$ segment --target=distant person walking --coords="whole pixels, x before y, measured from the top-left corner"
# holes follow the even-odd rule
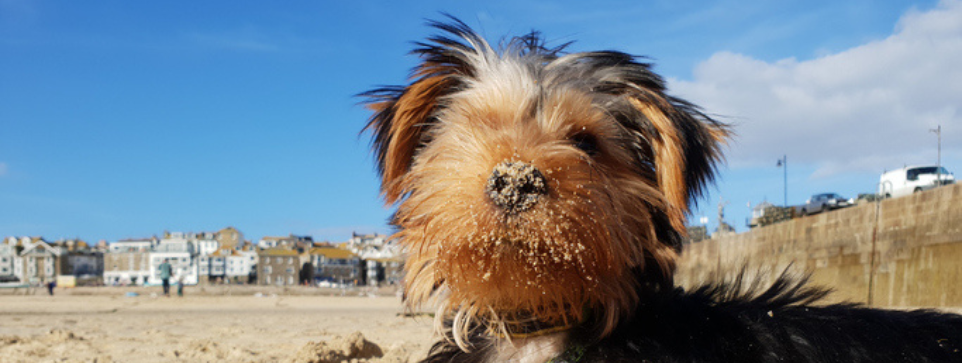
[[[170,296],[170,279],[172,275],[172,268],[169,263],[169,259],[164,259],[164,261],[159,267],[160,277],[162,281],[164,295],[168,297]]]
[[[47,282],[46,285],[48,292],[49,295],[52,296],[54,295],[54,289],[56,286],[56,281],[54,280]]]
[[[183,297],[184,283],[184,278],[183,274],[178,275],[177,284],[177,293],[178,297]]]

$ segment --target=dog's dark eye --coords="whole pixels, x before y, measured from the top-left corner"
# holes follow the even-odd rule
[[[571,137],[570,139],[575,147],[581,150],[591,157],[597,154],[599,150],[597,140],[593,135],[586,133],[580,133]]]

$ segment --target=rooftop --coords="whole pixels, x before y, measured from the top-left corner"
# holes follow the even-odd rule
[[[317,248],[313,248],[309,251],[311,255],[322,255],[328,258],[337,259],[347,259],[352,258],[357,256],[349,250],[331,247],[319,247]]]

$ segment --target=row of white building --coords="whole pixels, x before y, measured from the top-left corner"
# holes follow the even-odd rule
[[[325,242],[315,243],[311,237],[292,235],[280,237],[263,237],[255,243],[246,242],[240,231],[230,226],[219,231],[198,233],[166,232],[162,238],[130,239],[109,243],[109,252],[105,254],[103,280],[105,285],[153,285],[161,283],[158,266],[165,261],[172,265],[173,282],[183,281],[186,285],[218,283],[253,283],[287,285],[304,283],[305,275],[311,275],[310,280],[317,278],[343,277],[343,281],[381,281],[398,282],[400,249],[381,234],[353,234],[348,241],[335,245]],[[295,259],[297,263],[280,268],[278,254],[289,255],[285,261]],[[353,269],[354,260],[359,264],[360,273],[347,272]],[[309,263],[312,271],[306,274],[302,271],[304,263]],[[359,279],[347,278],[359,274]]]
[[[86,284],[94,283],[112,286],[161,284],[160,265],[166,261],[172,265],[172,283],[182,282],[187,285],[221,283],[298,284],[328,280],[361,283],[389,281],[393,283],[398,280],[400,251],[382,234],[353,234],[350,240],[336,244],[324,242],[316,243],[308,236],[263,237],[255,243],[245,240],[243,234],[235,228],[228,227],[215,232],[164,232],[162,237],[127,239],[91,246],[80,240],[49,242],[40,237],[7,237],[0,244],[0,282],[9,281],[38,284],[73,275]],[[283,259],[279,255],[290,256]]]
[[[57,277],[67,275],[77,278],[89,280],[99,278],[103,269],[102,255],[84,241],[77,239],[67,239],[50,242],[40,237],[6,237],[0,243],[0,283],[21,283],[40,284],[55,281]]]
[[[166,261],[172,265],[172,281],[192,285],[202,283],[227,282],[251,282],[257,262],[257,249],[245,241],[242,233],[233,227],[228,227],[216,232],[189,233],[181,232],[165,232],[162,238],[126,239],[110,243],[104,259],[104,267],[103,280],[105,285],[151,285],[161,283],[159,266]]]

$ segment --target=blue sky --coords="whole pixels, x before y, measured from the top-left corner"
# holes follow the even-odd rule
[[[801,203],[810,194],[831,190],[849,196],[874,190],[880,172],[907,164],[935,163],[937,139],[927,129],[943,125],[943,163],[953,172],[962,167],[962,111],[962,6],[959,1],[691,1],[572,1],[404,2],[284,2],[215,1],[195,2],[72,2],[0,0],[0,236],[43,236],[48,239],[79,237],[91,241],[151,236],[169,231],[211,231],[234,225],[253,241],[265,235],[308,234],[322,240],[344,241],[353,232],[386,232],[391,209],[382,206],[367,137],[359,133],[369,116],[353,95],[379,85],[403,83],[416,59],[406,55],[413,42],[432,34],[423,21],[447,11],[494,39],[538,29],[554,44],[576,41],[571,50],[615,49],[650,57],[673,91],[735,126],[739,136],[728,148],[728,163],[692,218],[707,215],[713,229],[719,196],[729,201],[725,217],[741,231],[750,211],[746,203],[782,202],[782,170],[774,166],[779,156],[788,155],[789,204]]]

